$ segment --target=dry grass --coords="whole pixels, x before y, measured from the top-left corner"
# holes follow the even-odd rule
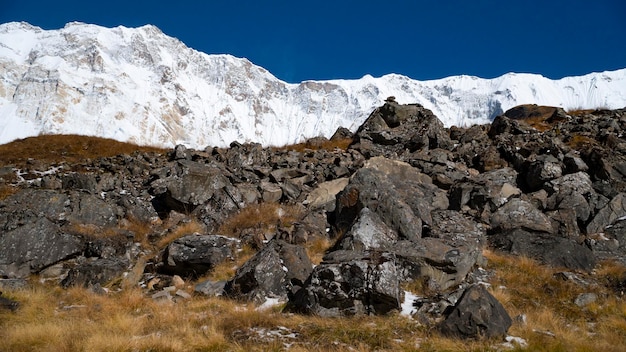
[[[589,136],[583,135],[578,133],[574,133],[567,137],[566,137],[564,141],[566,145],[573,149],[578,150],[588,149],[588,148],[599,145],[597,141],[593,138]]]
[[[128,143],[124,143],[109,139],[75,135],[43,135],[36,137],[32,137],[14,141],[0,146],[0,166],[5,165],[10,165],[23,166],[31,159],[46,163],[59,163],[63,162],[70,163],[80,162],[86,159],[90,159],[100,157],[108,157],[117,155],[128,154],[138,151],[146,152],[165,153],[165,149],[153,147],[143,147]]]
[[[291,205],[283,205],[278,203],[268,202],[258,204],[250,205],[225,220],[218,230],[217,233],[227,236],[236,238],[240,237],[242,231],[248,229],[256,229],[270,233],[275,233],[278,226],[290,226],[304,216],[304,210],[301,206]]]
[[[598,282],[587,287],[557,278],[553,275],[560,270],[545,267],[527,258],[515,258],[490,252],[485,252],[491,268],[496,270],[492,293],[505,307],[511,316],[526,316],[526,324],[515,323],[509,331],[511,335],[522,337],[528,341],[530,351],[624,351],[624,341],[626,341],[626,303],[624,297],[602,284],[619,273],[624,273],[626,269],[616,264],[610,266],[604,265],[593,275],[577,274],[590,282]],[[595,293],[598,297],[597,301],[584,307],[577,306],[574,301],[581,293]]]
[[[162,249],[178,238],[196,233],[204,234],[206,230],[205,226],[201,222],[193,218],[191,218],[186,221],[179,224],[173,228],[167,231],[166,235],[157,240],[156,244],[157,249]]]
[[[590,114],[597,110],[595,109],[587,109],[577,108],[579,109],[575,109],[569,110],[568,109],[567,114],[573,116],[580,116]]]
[[[319,141],[317,140],[311,140],[301,143],[275,148],[277,150],[281,150],[303,152],[307,150],[333,150],[337,149],[345,151],[354,140],[351,138],[342,138],[340,139]]]
[[[64,289],[33,283],[31,289],[3,292],[6,297],[20,301],[22,305],[18,312],[0,311],[0,350],[9,351],[284,351],[502,351],[501,340],[460,340],[443,337],[437,331],[396,313],[385,316],[349,318],[327,318],[280,313],[280,307],[259,312],[253,305],[220,298],[194,297],[176,302],[155,301],[138,289],[133,288],[104,295],[97,295],[83,288]],[[503,304],[511,316],[526,315],[526,323],[515,322],[508,334],[526,339],[528,346],[515,351],[623,351],[626,338],[626,304],[621,295],[601,284],[584,287],[554,277],[555,269],[546,268],[529,259],[511,257],[486,251],[489,269],[495,272],[490,290]],[[626,268],[614,263],[602,263],[593,275],[578,274],[584,279],[600,283],[620,281],[626,273]],[[592,292],[598,295],[597,302],[581,308],[572,303],[581,292]]]

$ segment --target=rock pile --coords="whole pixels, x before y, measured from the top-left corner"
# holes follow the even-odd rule
[[[141,153],[86,161],[80,165],[34,165],[30,170],[18,170],[21,190],[0,200],[0,281],[14,284],[34,274],[58,280],[64,287],[79,285],[100,290],[107,285],[142,285],[153,293],[173,287],[181,297],[186,295],[172,280],[197,280],[221,265],[233,265],[245,245],[257,251],[232,277],[222,282],[201,281],[196,286],[197,294],[213,294],[262,303],[269,297],[286,301],[288,311],[329,316],[384,314],[400,308],[404,300],[403,285],[408,282],[423,282],[424,292],[414,304],[419,319],[437,325],[444,333],[464,337],[505,335],[512,319],[482,285],[482,250],[486,248],[532,257],[547,265],[581,271],[591,271],[598,260],[611,259],[626,262],[626,176],[626,110],[598,111],[570,115],[557,108],[521,106],[497,117],[491,125],[448,129],[428,110],[417,104],[402,105],[391,99],[374,111],[354,135],[341,128],[333,139],[354,139],[347,149],[324,147],[334,142],[321,139],[308,142],[304,148],[264,148],[259,145],[234,143],[228,148],[208,148],[198,151],[179,146],[167,154]],[[318,265],[313,265],[306,248],[318,238],[333,242]],[[255,207],[246,226],[231,223],[234,215]],[[298,211],[287,215],[287,206]]]

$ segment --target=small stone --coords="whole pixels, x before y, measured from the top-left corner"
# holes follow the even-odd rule
[[[185,286],[185,282],[184,281],[180,276],[176,275],[175,274],[172,278],[172,280],[171,284],[177,288],[181,288]]]
[[[574,302],[577,306],[582,307],[586,306],[596,301],[598,296],[594,293],[583,293],[579,295],[578,296]]]
[[[172,299],[172,297],[169,291],[163,290],[156,293],[151,296],[153,300],[168,300],[168,301]]]
[[[188,293],[180,289],[176,291],[176,296],[182,297],[182,298],[186,299],[190,299],[191,297],[192,296]]]

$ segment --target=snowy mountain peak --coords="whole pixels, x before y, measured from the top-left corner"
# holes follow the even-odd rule
[[[208,55],[189,48],[177,39],[167,36],[154,26],[108,28],[73,21],[59,30],[44,30],[25,22],[0,24],[0,64],[3,74],[0,78],[0,143],[43,133],[73,133],[98,136],[147,145],[172,146],[181,142],[196,149],[214,145],[224,146],[235,140],[242,142],[257,142],[267,145],[281,145],[320,135],[329,136],[340,126],[356,129],[369,114],[389,96],[395,96],[399,103],[418,103],[433,111],[447,126],[485,123],[512,106],[528,103],[558,106],[566,109],[603,107],[617,108],[626,106],[626,69],[552,81],[539,75],[510,73],[494,79],[483,79],[471,76],[457,76],[428,81],[418,81],[393,73],[379,78],[366,75],[357,80],[306,81],[299,84],[289,84],[278,79],[266,70],[245,59],[226,55]]]

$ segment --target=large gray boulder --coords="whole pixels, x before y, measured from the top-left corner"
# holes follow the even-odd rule
[[[395,257],[393,254],[376,251],[335,251],[332,256],[327,256],[321,264],[316,266],[303,288],[296,292],[290,299],[285,309],[290,311],[327,317],[379,314],[385,314],[393,310],[399,309],[402,302],[402,292],[400,288]]]
[[[214,195],[218,191],[231,184],[224,175],[224,170],[214,165],[206,164],[182,159],[161,170],[157,170],[153,171],[153,175],[160,177],[151,183],[152,190],[155,195],[163,197],[165,205],[177,211],[190,213],[198,205],[208,202]]]
[[[24,278],[32,273],[36,273],[49,266],[78,254],[83,250],[83,242],[78,238],[66,233],[57,225],[46,218],[39,218],[33,221],[8,232],[0,233],[0,276],[15,278]]]
[[[337,206],[335,212],[335,226],[339,232],[346,232],[352,225],[363,208],[368,208],[378,214],[388,227],[397,232],[400,237],[411,240],[420,238],[424,227],[432,227],[431,211],[447,209],[449,204],[446,192],[433,185],[431,178],[406,163],[378,157],[367,160],[364,167],[355,173],[346,187],[337,197]]]
[[[543,232],[539,232],[526,229],[516,228],[517,229],[505,230],[494,233],[489,236],[490,245],[494,248],[516,255],[526,256],[538,260],[544,264],[556,267],[564,267],[573,270],[591,271],[595,267],[596,260],[592,252],[588,247],[581,245],[570,239],[553,235]]]
[[[303,246],[290,244],[281,240],[272,240],[238,269],[234,277],[225,284],[224,294],[230,297],[259,303],[263,303],[268,298],[276,298],[287,301],[288,296],[300,289],[311,273],[313,266]]]
[[[203,275],[212,269],[217,265],[228,260],[234,260],[233,255],[236,243],[234,239],[216,235],[208,235],[192,234],[177,239],[168,245],[164,252],[162,266],[159,268],[161,272],[184,277],[198,277]]]
[[[466,289],[454,308],[446,318],[439,326],[440,331],[446,335],[463,338],[489,338],[504,337],[512,324],[512,320],[502,305],[488,291],[483,285],[475,285]]]
[[[61,285],[65,288],[76,286],[81,287],[93,287],[98,285],[103,286],[113,280],[122,276],[124,272],[129,266],[128,260],[119,258],[88,258],[78,263],[74,268],[70,269],[66,277],[61,281]]]
[[[398,271],[399,279],[403,281],[424,280],[427,284],[429,289],[435,292],[442,292],[463,282],[467,275],[482,258],[482,248],[473,243],[450,246],[440,239],[434,238],[423,238],[413,241],[398,241],[391,250],[397,258]]]
[[[401,105],[389,99],[383,106],[374,110],[357,131],[354,137],[356,142],[352,147],[358,150],[367,157],[400,155],[406,152],[413,152],[421,149],[450,148],[453,144],[446,131],[442,122],[429,110],[418,104]]]

